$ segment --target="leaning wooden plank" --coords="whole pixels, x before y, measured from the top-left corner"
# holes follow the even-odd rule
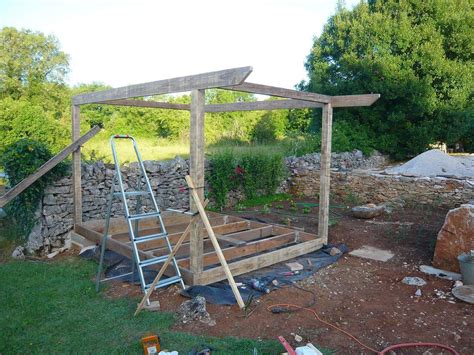
[[[135,316],[140,312],[143,307],[145,303],[149,298],[153,292],[156,286],[163,275],[166,269],[172,261],[177,251],[185,239],[190,233],[193,226],[196,222],[198,220],[198,216],[194,216],[191,220],[188,226],[176,244],[173,248],[167,259],[159,271],[157,275],[150,286],[145,295],[142,299],[135,312],[134,315]],[[205,206],[208,204],[208,200],[206,200],[203,205]]]
[[[112,105],[117,106],[142,107],[151,108],[158,108],[178,110],[185,110],[190,111],[190,104],[182,104],[162,102],[143,100],[130,100],[124,99],[122,100],[118,100],[99,102],[98,104]]]
[[[335,96],[331,97],[331,103],[333,107],[351,107],[366,106],[370,106],[376,101],[380,98],[380,94],[366,94],[362,95],[357,95]]]
[[[215,88],[221,86],[238,85],[244,81],[252,71],[252,67],[243,67],[224,70],[163,80],[100,91],[82,94],[73,97],[72,101],[74,105],[78,105],[130,98],[151,96],[156,95],[189,91],[197,89]]]
[[[190,189],[192,197],[198,210],[199,214],[211,240],[219,260],[225,273],[227,279],[235,297],[238,304],[242,310],[245,306],[232,274],[228,266],[224,256],[210,224],[207,216],[191,177],[188,174],[185,178]]]
[[[282,100],[270,100],[251,102],[240,102],[224,104],[215,104],[205,105],[205,112],[213,113],[214,112],[222,112],[245,111],[270,110],[285,109],[317,108],[321,108],[323,104],[316,102],[305,101],[299,100],[284,99]]]
[[[36,181],[52,169],[67,157],[67,156],[94,136],[100,131],[99,127],[95,126],[88,132],[75,141],[64,149],[59,153],[45,163],[34,173],[30,175],[15,186],[9,190],[2,196],[0,198],[0,208],[4,207],[6,204],[30,186]]]
[[[288,89],[258,84],[252,83],[244,82],[240,84],[232,86],[222,87],[222,89],[228,89],[232,90],[252,93],[272,96],[285,98],[292,99],[302,100],[314,102],[325,103],[331,103],[331,96]]]
[[[284,261],[306,254],[319,249],[324,245],[323,241],[319,238],[318,238],[292,246],[289,246],[278,250],[255,256],[231,263],[228,266],[233,275],[238,275],[246,273],[272,265]],[[222,267],[217,267],[209,270],[205,270],[200,276],[196,278],[195,282],[204,285],[223,280],[227,277]]]

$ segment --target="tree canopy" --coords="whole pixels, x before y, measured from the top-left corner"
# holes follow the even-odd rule
[[[402,158],[419,153],[437,141],[449,143],[462,142],[467,149],[474,149],[473,89],[474,85],[474,37],[471,32],[474,27],[474,3],[470,0],[447,1],[443,0],[371,0],[367,2],[363,1],[350,11],[339,5],[335,15],[328,20],[321,35],[316,38],[305,65],[310,79],[299,86],[305,90],[333,95],[380,93],[382,97],[372,107],[355,109],[336,109],[334,115],[335,121],[346,121],[355,127],[365,130],[372,139],[376,148],[397,158]]]

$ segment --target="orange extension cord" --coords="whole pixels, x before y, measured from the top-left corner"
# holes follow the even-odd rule
[[[390,346],[380,352],[366,345],[359,340],[353,335],[346,331],[320,318],[316,311],[312,309],[292,304],[272,304],[267,307],[267,310],[273,313],[275,312],[271,311],[276,308],[284,309],[285,308],[289,311],[291,311],[291,308],[298,310],[304,310],[309,312],[313,314],[318,321],[344,334],[356,342],[361,346],[366,349],[379,355],[383,355],[388,353],[390,351],[395,349],[411,347],[436,347],[444,349],[449,351],[455,355],[460,355],[456,350],[446,345],[435,343],[426,342],[416,343],[403,343]]]

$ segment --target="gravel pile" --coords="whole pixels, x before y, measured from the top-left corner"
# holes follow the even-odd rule
[[[402,165],[397,167],[386,169],[385,173],[393,175],[415,176],[426,177],[442,176],[451,177],[474,177],[474,168],[471,163],[470,159],[458,158],[451,156],[437,149],[432,149],[419,155]]]

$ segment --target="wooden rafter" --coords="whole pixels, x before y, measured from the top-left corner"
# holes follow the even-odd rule
[[[252,71],[252,67],[244,67],[224,70],[163,80],[111,89],[107,90],[82,94],[73,97],[71,102],[75,105],[80,105],[107,101],[149,96],[190,91],[200,89],[218,88],[224,86],[238,85],[244,81]]]
[[[123,99],[121,100],[116,100],[110,101],[98,102],[98,104],[112,105],[117,106],[142,107],[151,108],[158,108],[178,110],[185,110],[190,111],[190,104],[181,104],[175,103],[161,102],[145,100],[135,100]]]

